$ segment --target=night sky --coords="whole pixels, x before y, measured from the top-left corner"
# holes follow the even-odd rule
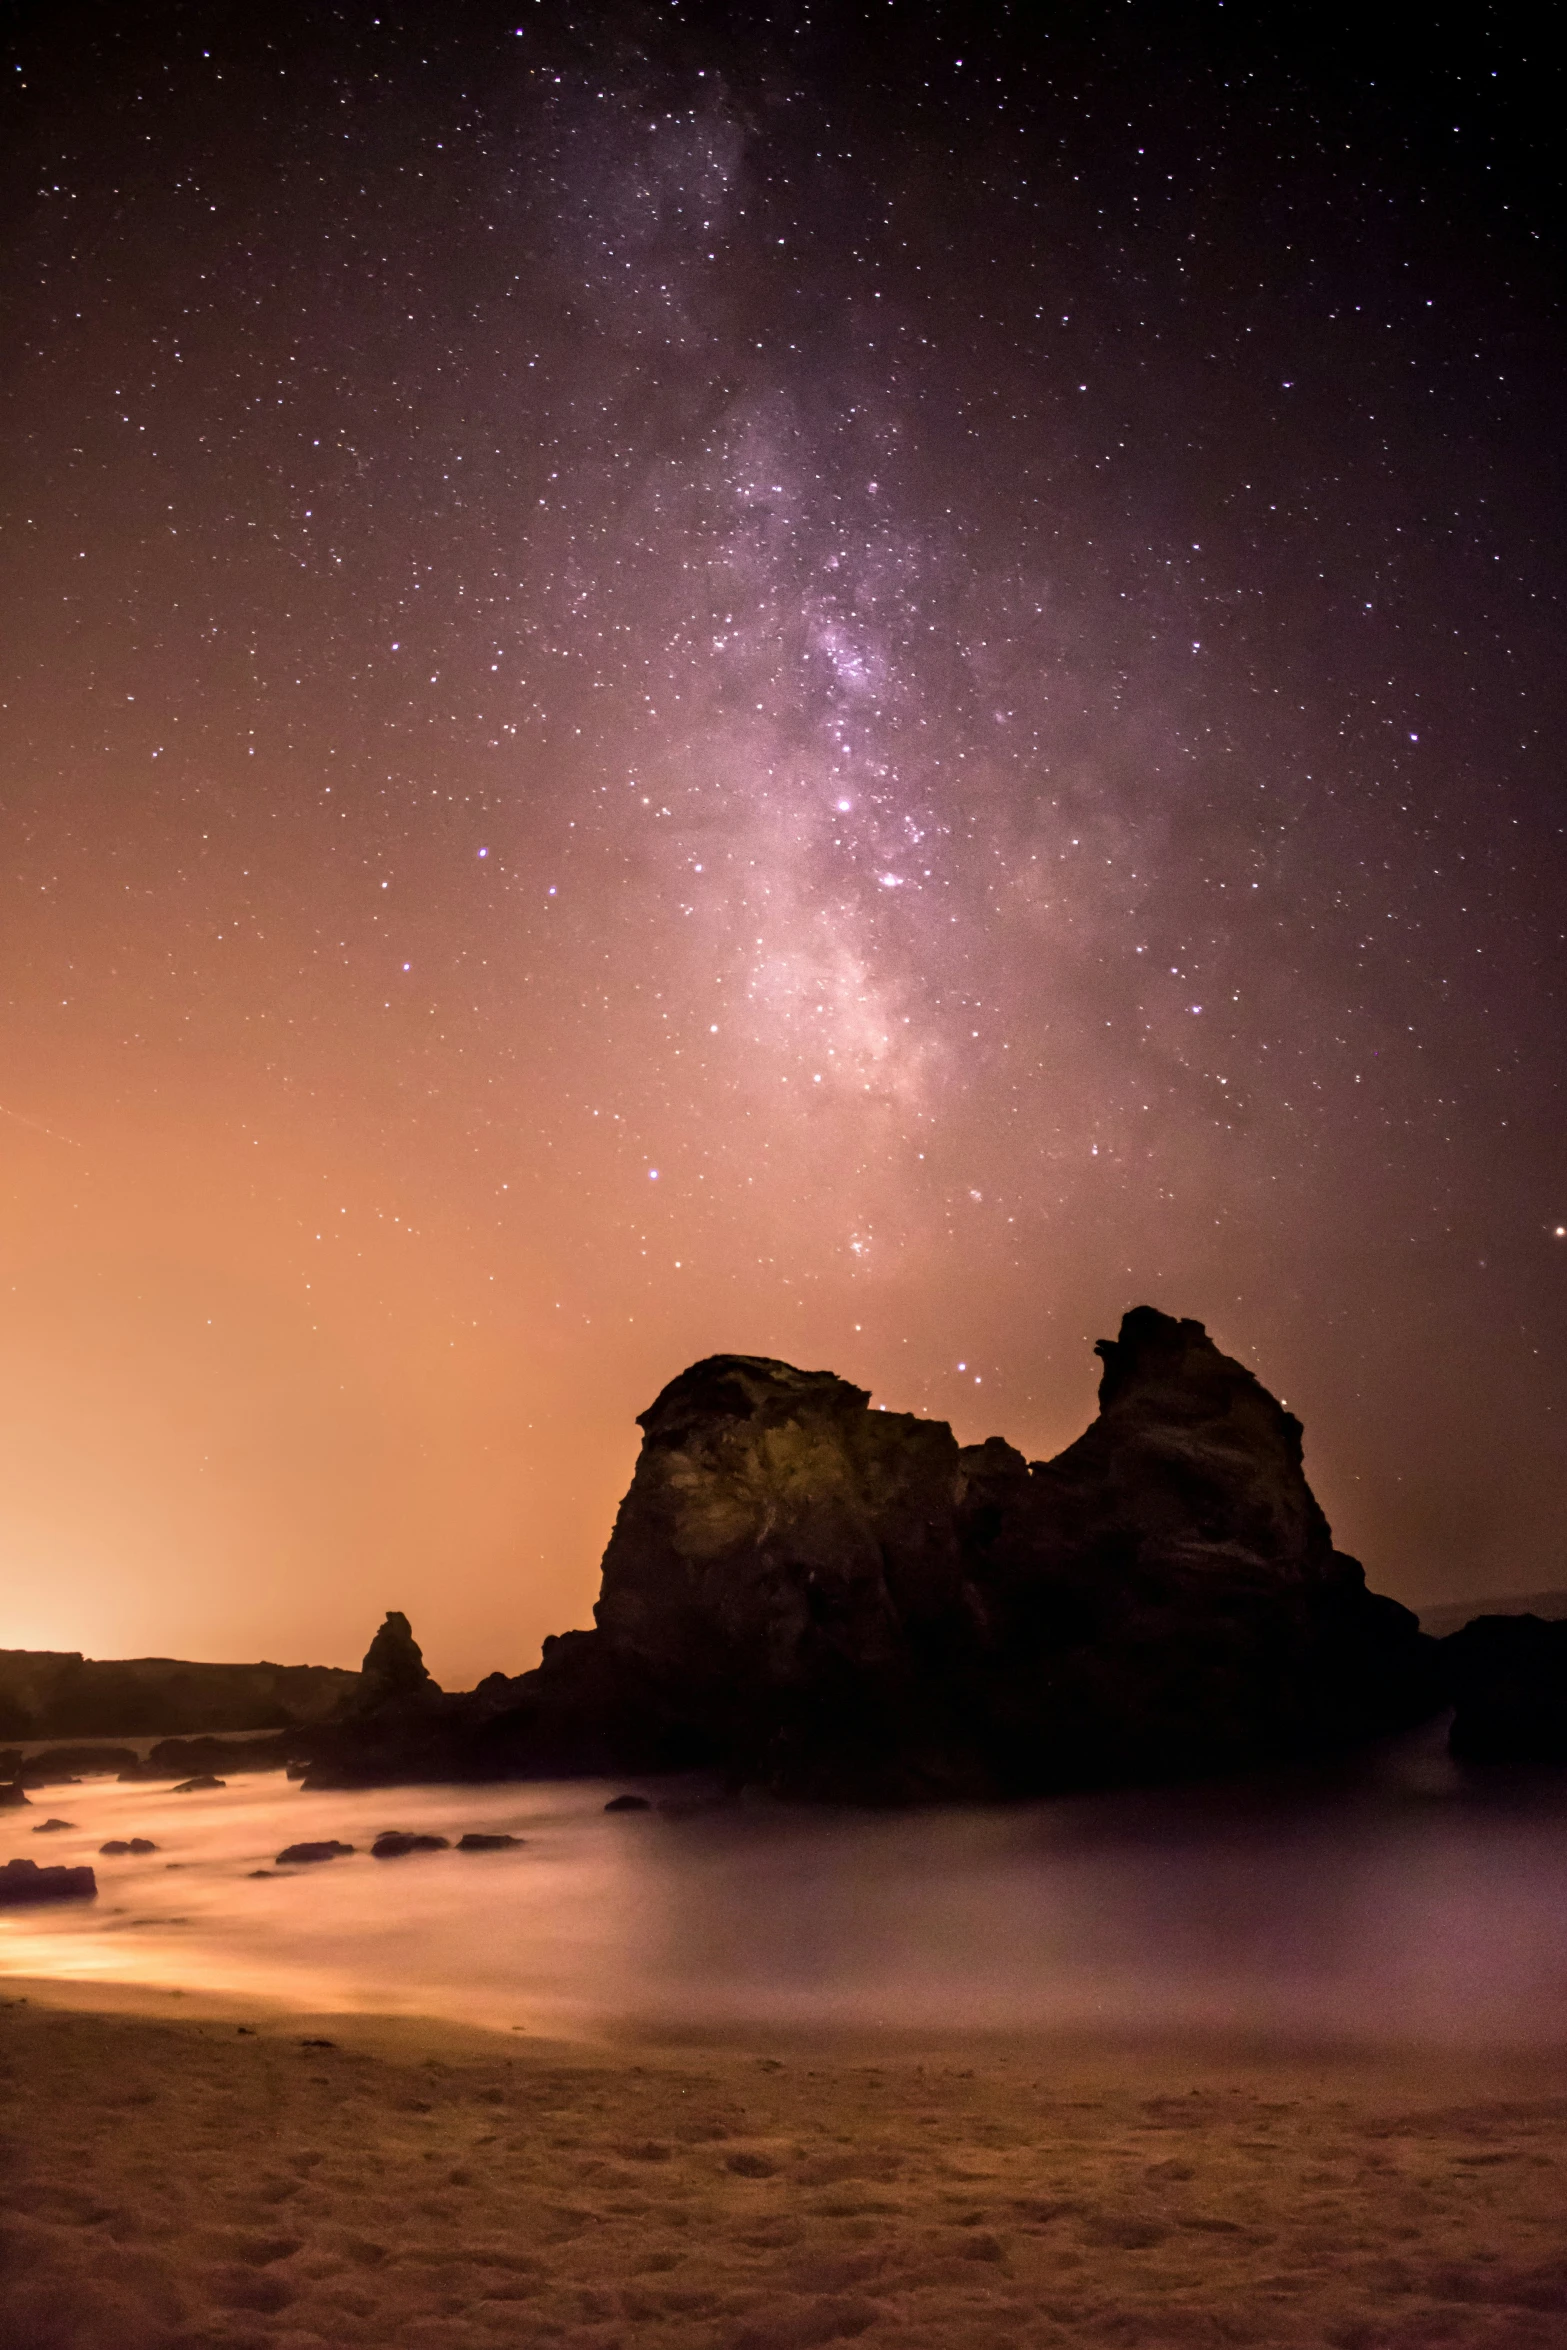
[[[887,1404],[1052,1452],[1093,1414],[1093,1342],[1140,1300],[1201,1319],[1303,1417],[1315,1490],[1375,1585],[1417,1602],[1567,1582],[1563,678],[1559,94],[1517,11],[1453,10],[1407,51],[1364,10],[858,7],[80,8],[13,10],[0,107],[0,395],[0,1644],[355,1663],[384,1608],[403,1607],[448,1684],[532,1663],[542,1633],[586,1620],[642,1407],[689,1360],[730,1348],[838,1370]]]

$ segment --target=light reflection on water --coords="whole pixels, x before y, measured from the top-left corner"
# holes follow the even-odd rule
[[[304,2010],[399,2012],[568,2033],[638,2021],[670,2025],[1256,2031],[1291,2038],[1567,2042],[1567,1778],[1465,1784],[1432,1729],[1393,1745],[1335,1778],[1068,1799],[1011,1808],[875,1815],[792,1810],[757,1804],[605,1816],[600,1783],[308,1794],[275,1774],[236,1776],[223,1791],[189,1794],[106,1781],[35,1791],[31,1808],[0,1822],[0,1856],[94,1864],[99,1901],[0,1915],[0,1972],[261,1996]],[[372,1860],[368,1845],[384,1827],[444,1833],[505,1830],[527,1840],[514,1852]],[[331,1836],[359,1846],[355,1855],[274,1879],[251,1880],[286,1843]],[[100,1858],[102,1841],[141,1834],[161,1848],[146,1858]],[[27,1832],[51,1813],[76,1824],[43,1839]]]

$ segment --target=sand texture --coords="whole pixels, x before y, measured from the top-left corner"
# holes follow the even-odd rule
[[[301,2350],[345,2343],[427,2350],[658,2345],[661,2350],[797,2350],[848,2340],[877,2350],[964,2350],[964,2346],[1300,2344],[1360,2350],[1567,2345],[1567,2076],[1557,2060],[1461,2077],[1451,2064],[1286,2061],[1017,2047],[896,2053],[566,2049],[363,2025],[179,2020],[64,2010],[30,2000],[0,2009],[4,2147],[4,2350]]]

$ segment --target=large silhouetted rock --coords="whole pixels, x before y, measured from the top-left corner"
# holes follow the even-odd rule
[[[989,1620],[983,1693],[1004,1777],[1022,1784],[1165,1774],[1345,1742],[1418,1719],[1439,1702],[1431,1645],[1408,1610],[1367,1591],[1361,1566],[1338,1550],[1302,1471],[1302,1427],[1243,1366],[1218,1351],[1200,1324],[1139,1307],[1124,1318],[1118,1340],[1102,1342],[1099,1417],[1070,1448],[996,1491],[964,1547]]]
[[[1098,1350],[1104,1364],[1097,1421],[1055,1461],[1030,1465],[1002,1440],[960,1448],[945,1425],[868,1409],[865,1394],[836,1378],[750,1358],[717,1357],[674,1380],[643,1418],[644,1448],[605,1555],[599,1633],[625,1684],[688,1743],[777,1786],[808,1792],[983,1792],[1162,1776],[1335,1742],[1412,1718],[1431,1700],[1417,1623],[1403,1608],[1368,1595],[1359,1565],[1339,1553],[1303,1474],[1300,1424],[1194,1323],[1139,1307]]]
[[[1456,1710],[1450,1733],[1451,1752],[1465,1762],[1556,1763],[1567,1761],[1567,1622],[1527,1615],[1480,1615],[1440,1642],[1441,1669]]]
[[[870,1408],[866,1393],[835,1376],[756,1357],[714,1356],[679,1375],[641,1417],[644,1445],[605,1554],[595,1630],[549,1641],[537,1671],[399,1717],[395,1737],[383,1717],[312,1770],[313,1785],[376,1777],[495,1776],[709,1767],[790,1794],[882,1800],[1017,1793],[1221,1769],[1344,1743],[1416,1720],[1440,1701],[1429,1643],[1408,1611],[1367,1591],[1360,1566],[1337,1551],[1303,1473],[1300,1424],[1201,1328],[1142,1307],[1103,1343],[1099,1417],[1052,1462],[1030,1464],[1001,1438],[963,1448],[944,1424]]]
[[[767,1360],[730,1356],[702,1362],[672,1382],[643,1416],[644,1446],[605,1554],[596,1619],[603,1648],[671,1737],[771,1778],[794,1751],[839,1769],[845,1740],[871,1757],[939,1737],[942,1694],[952,1662],[973,1650],[983,1616],[966,1574],[960,1539],[965,1457],[945,1424],[869,1409],[867,1393],[828,1373],[807,1373]]]

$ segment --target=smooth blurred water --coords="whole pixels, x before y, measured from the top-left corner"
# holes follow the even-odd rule
[[[101,1780],[35,1792],[29,1811],[0,1815],[0,1857],[93,1863],[99,1900],[0,1914],[0,1972],[264,1996],[300,2009],[417,2013],[533,2031],[583,2032],[616,2025],[1090,2029],[1147,2033],[1215,2028],[1308,2041],[1567,2042],[1567,1774],[1467,1778],[1446,1759],[1438,1726],[1334,1771],[1220,1786],[1063,1799],[1015,1807],[869,1815],[744,1803],[605,1815],[606,1784],[307,1793],[275,1774],[233,1777],[223,1791],[189,1794]],[[372,1860],[367,1846],[382,1828],[507,1831],[526,1839],[517,1851]],[[253,1881],[286,1843],[332,1836],[359,1846],[353,1857]],[[139,1833],[161,1847],[147,1858],[100,1858],[100,1843]],[[51,1813],[76,1823],[68,1833],[29,1832]]]

